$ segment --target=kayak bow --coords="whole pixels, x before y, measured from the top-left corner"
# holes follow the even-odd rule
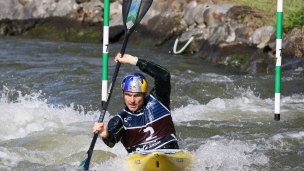
[[[181,171],[183,170],[190,165],[194,157],[188,151],[175,149],[164,149],[160,150],[152,150],[140,152],[135,152],[129,157],[128,161],[128,165],[135,171]]]

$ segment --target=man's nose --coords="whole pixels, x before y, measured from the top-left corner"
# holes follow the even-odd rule
[[[131,101],[134,102],[135,101],[135,97],[133,96],[131,96]]]

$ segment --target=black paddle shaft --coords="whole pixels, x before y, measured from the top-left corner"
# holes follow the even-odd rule
[[[107,101],[103,104],[102,109],[98,122],[103,122],[104,117],[110,100],[110,98],[112,94],[114,85],[115,85],[116,80],[119,70],[121,64],[119,63],[121,62],[117,62],[114,73],[112,79],[112,81],[109,87],[107,99]],[[130,35],[131,34],[126,34],[125,38],[124,36],[124,41],[122,42],[124,42],[121,49],[120,53],[123,57],[126,48],[128,39]]]
[[[123,19],[124,25],[125,35],[120,53],[123,57],[126,48],[129,37],[134,30],[136,25],[138,25],[141,20],[144,16],[150,7],[153,1],[154,0],[124,0],[123,3],[123,10],[122,8]],[[105,103],[102,103],[102,108],[100,116],[98,122],[103,122],[103,121],[110,99],[116,80],[119,70],[121,63],[117,62],[110,86],[108,92],[108,94],[107,99]],[[98,137],[99,131],[95,131],[88,151],[87,152],[87,158],[83,161],[82,162],[80,166],[86,171],[89,170],[90,161],[92,156],[95,144]],[[133,18],[136,13],[136,17],[135,22],[129,24],[125,23],[130,19],[128,17],[133,16]],[[134,10],[138,9],[137,10],[135,14],[132,10],[136,9]],[[133,4],[132,9],[131,8],[131,4],[132,6]],[[129,15],[132,14],[134,15]]]
[[[103,104],[100,116],[98,120],[98,122],[103,122],[104,117],[106,113],[107,108],[113,91],[113,88],[115,84],[119,69],[121,64],[118,62],[117,62],[114,73],[112,79],[112,81],[109,87],[107,99],[107,101]],[[87,171],[89,170],[89,166],[91,158],[93,153],[94,147],[98,137],[99,132],[98,130],[94,132],[94,135],[92,140],[91,143],[89,150],[87,152],[87,158],[85,159],[85,163],[82,170]],[[120,53],[123,55],[125,51],[128,39],[130,34],[126,34],[126,35],[124,39],[122,47]]]

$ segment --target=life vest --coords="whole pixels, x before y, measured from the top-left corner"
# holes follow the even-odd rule
[[[142,112],[137,114],[133,114],[132,112],[125,110],[118,114],[123,124],[125,130],[123,136],[121,140],[122,143],[128,151],[148,150],[152,149],[156,149],[172,141],[177,141],[175,134],[175,130],[171,115],[170,110],[168,109],[161,103],[155,98],[150,94],[148,101]]]

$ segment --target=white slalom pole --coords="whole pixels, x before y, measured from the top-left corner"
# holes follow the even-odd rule
[[[275,99],[274,120],[279,121],[280,119],[280,100],[281,82],[281,67],[282,49],[282,31],[283,13],[283,0],[278,0],[277,3],[277,21],[276,40],[276,59],[277,59],[276,63],[275,74]]]
[[[102,104],[100,105],[104,106],[103,105],[107,100],[108,82],[108,62],[109,36],[109,17],[110,5],[110,1],[108,0],[104,0],[104,17],[103,36],[103,47],[102,66]]]

